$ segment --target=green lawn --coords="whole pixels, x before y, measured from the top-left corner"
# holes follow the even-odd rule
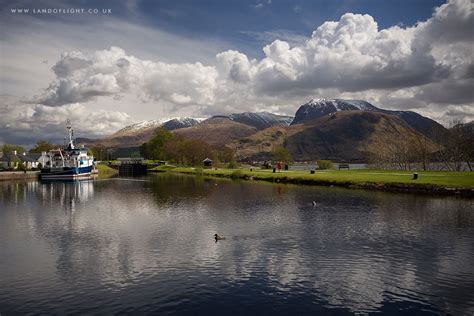
[[[165,164],[167,165],[161,164],[163,165],[160,165],[151,169],[148,170],[162,171],[173,170],[177,167],[176,166]]]
[[[342,183],[365,184],[373,184],[398,183],[414,185],[434,185],[446,187],[457,187],[474,188],[474,172],[457,172],[435,171],[417,171],[418,175],[418,179],[413,181],[413,171],[385,170],[370,170],[366,169],[360,170],[317,170],[314,175],[307,171],[284,171],[273,173],[272,170],[265,170],[255,169],[251,172],[250,169],[202,169],[202,175],[213,176],[243,178],[251,177],[257,180],[269,180],[273,181],[279,179],[289,182],[312,182],[310,181],[332,182],[335,184]],[[179,168],[166,168],[170,171],[184,173],[196,173],[194,168],[177,167]],[[202,168],[198,168],[199,173]]]
[[[110,175],[118,173],[118,170],[112,168],[106,165],[102,164],[97,164],[96,167],[99,173],[99,177],[101,175]]]

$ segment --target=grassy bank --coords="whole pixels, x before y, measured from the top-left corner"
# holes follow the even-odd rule
[[[119,171],[106,165],[101,164],[97,164],[99,165],[96,165],[96,169],[97,169],[99,173],[99,177],[101,175],[111,175],[119,173],[117,172]]]
[[[413,172],[394,170],[317,170],[314,175],[307,171],[284,171],[273,173],[272,170],[228,169],[209,169],[177,167],[164,169],[163,171],[191,174],[201,174],[205,176],[209,176],[259,180],[275,182],[314,185],[330,185],[354,188],[393,191],[442,194],[450,195],[457,194],[468,197],[474,197],[474,172],[458,172],[426,171],[418,172],[418,179],[413,180]]]

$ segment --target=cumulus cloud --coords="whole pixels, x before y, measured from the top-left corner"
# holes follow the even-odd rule
[[[472,2],[468,0],[451,0],[435,9],[435,12],[431,18],[425,22],[419,23],[418,27],[417,42],[417,46],[433,46],[439,43],[444,43],[446,44],[462,42],[472,42],[474,34],[474,24]]]
[[[348,13],[343,15],[338,22],[326,22],[316,29],[304,45],[291,48],[286,42],[276,41],[264,48],[266,58],[261,61],[261,70],[258,75],[261,83],[260,90],[264,93],[272,93],[299,88],[301,94],[305,94],[316,88],[337,88],[344,91],[356,91],[372,89],[409,87],[415,85],[419,85],[436,80],[440,67],[427,51],[416,51],[412,49],[413,35],[417,29],[411,28],[404,29],[397,26],[379,31],[377,24],[371,16]]]
[[[262,48],[265,55],[261,60],[250,59],[243,53],[231,50],[217,54],[215,62],[208,65],[200,63],[169,63],[158,60],[143,60],[127,54],[123,49],[116,47],[91,53],[75,52],[64,53],[52,69],[56,77],[42,95],[36,97],[35,102],[51,106],[62,106],[66,104],[91,101],[104,96],[119,96],[123,94],[132,94],[155,101],[157,105],[171,105],[173,109],[188,107],[194,111],[198,107],[203,114],[215,114],[261,107],[284,109],[289,114],[293,114],[295,107],[307,98],[319,96],[361,95],[362,99],[379,100],[386,103],[376,105],[398,108],[427,108],[434,105],[446,109],[458,106],[461,111],[474,105],[472,90],[474,74],[472,43],[474,36],[474,14],[469,0],[452,0],[436,9],[430,19],[410,27],[395,26],[385,29],[379,29],[377,22],[369,15],[346,13],[337,21],[328,21],[319,26],[305,41],[292,45],[286,41],[276,40]]]
[[[134,92],[140,95],[145,95],[153,99],[158,99],[177,104],[186,104],[192,102],[196,104],[210,103],[214,102],[214,92],[216,83],[217,73],[214,67],[205,66],[198,62],[193,64],[189,63],[175,64],[143,60],[127,55],[123,49],[116,47],[111,47],[110,49],[97,51],[91,54],[87,54],[75,51],[63,53],[60,60],[52,67],[57,79],[52,82],[42,95],[36,97],[33,101],[50,106],[61,106],[66,104],[90,101],[100,96],[108,96],[126,93]]]

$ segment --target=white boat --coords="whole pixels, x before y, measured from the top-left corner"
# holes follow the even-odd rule
[[[84,177],[88,177],[95,171],[94,164],[94,157],[88,154],[88,150],[83,146],[76,148],[73,137],[74,133],[69,118],[67,122],[68,144],[62,148],[52,150],[47,153],[49,160],[41,170],[40,175],[41,179],[74,179]]]

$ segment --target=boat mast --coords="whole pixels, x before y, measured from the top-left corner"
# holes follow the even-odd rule
[[[68,145],[69,149],[75,149],[73,138],[73,130],[72,128],[70,119],[67,119],[66,126],[66,127],[68,131],[69,143]]]

